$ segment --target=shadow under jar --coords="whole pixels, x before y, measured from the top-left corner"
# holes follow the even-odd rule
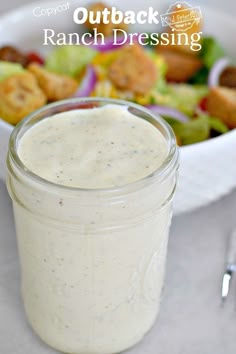
[[[163,120],[142,107],[123,101],[93,98],[67,100],[47,106],[27,117],[14,130],[9,143],[7,185],[13,204],[21,266],[23,299],[29,322],[41,339],[54,348],[66,353],[81,354],[108,354],[120,352],[136,344],[152,326],[158,314],[164,278],[168,236],[172,212],[172,201],[176,188],[178,164],[178,150],[173,132]],[[108,105],[115,105],[125,108],[136,117],[147,121],[165,137],[168,151],[165,160],[157,170],[141,179],[123,186],[101,189],[86,189],[62,185],[51,182],[30,171],[23,163],[18,153],[19,143],[26,133],[49,117],[53,119],[58,113],[90,108],[104,107]]]

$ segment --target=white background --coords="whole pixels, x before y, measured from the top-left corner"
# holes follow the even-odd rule
[[[221,279],[224,262],[224,253],[227,233],[236,225],[236,191],[229,196],[210,206],[195,212],[183,215],[174,219],[171,231],[169,247],[166,284],[160,317],[154,328],[140,345],[130,351],[129,354],[236,354],[236,287],[234,283],[231,296],[224,309],[220,307],[220,297]],[[19,293],[19,269],[10,202],[7,195],[4,184],[0,180],[0,202],[4,200],[4,206],[0,205],[0,211],[1,219],[5,221],[0,226],[0,267],[1,271],[0,284],[0,354],[51,354],[56,352],[49,349],[36,338],[29,328],[25,320]],[[216,1],[212,0],[198,0],[197,4],[208,3],[229,12],[236,9],[235,0]],[[31,1],[26,0],[10,0],[1,2],[0,13]]]

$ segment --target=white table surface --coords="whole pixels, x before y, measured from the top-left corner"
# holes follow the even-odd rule
[[[233,290],[229,299],[224,308],[220,308],[220,295],[221,279],[224,261],[224,254],[226,235],[236,224],[236,192],[207,207],[197,211],[174,218],[171,230],[169,246],[166,283],[162,305],[159,319],[153,329],[140,344],[127,353],[132,354],[236,354],[236,287],[233,283]],[[4,183],[0,181],[0,354],[51,354],[56,352],[45,346],[32,332],[25,319],[20,295],[19,264],[12,216],[11,205]],[[31,2],[28,0],[10,0],[0,4],[0,12],[24,3]],[[236,8],[234,0],[221,2],[208,0],[226,11]]]

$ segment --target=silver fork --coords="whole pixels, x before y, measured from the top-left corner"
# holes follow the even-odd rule
[[[226,252],[226,264],[223,276],[222,282],[221,295],[222,305],[224,304],[228,296],[230,291],[230,287],[234,271],[235,273],[236,271],[236,229],[235,229],[229,234]]]

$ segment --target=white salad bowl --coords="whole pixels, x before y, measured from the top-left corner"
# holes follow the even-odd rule
[[[180,179],[175,204],[175,214],[186,212],[205,205],[217,199],[230,192],[236,185],[236,130],[235,130],[216,138],[204,142],[183,147],[180,150]],[[44,15],[38,17],[34,15],[37,7],[44,9],[54,8],[58,6],[58,2],[45,2],[41,1],[12,11],[1,17],[0,22],[0,45],[7,44],[13,44],[23,50],[37,50],[44,54],[53,49],[49,46],[43,46],[43,29],[47,28],[51,28],[58,32],[68,32],[81,31],[81,27],[73,22],[73,11],[75,7],[85,5],[92,1],[86,1],[80,2],[74,0],[69,2],[69,9],[50,16]],[[218,39],[224,47],[229,57],[236,58],[236,48],[233,44],[232,41],[236,32],[236,23],[234,18],[221,12],[217,12],[215,9],[203,7],[202,10],[205,24],[204,35],[212,35]],[[111,1],[107,0],[106,3],[115,5],[123,10],[143,10],[151,6],[158,10],[160,14],[168,10],[168,6],[162,3],[158,8],[156,0],[142,1],[129,0],[125,4],[117,1]],[[0,177],[4,178],[5,174],[5,168],[4,164],[6,153],[6,146],[11,128],[6,124],[0,124]],[[149,28],[144,27],[146,32],[157,29],[149,26]],[[140,30],[137,25],[135,30]],[[144,28],[140,29],[143,33]]]

